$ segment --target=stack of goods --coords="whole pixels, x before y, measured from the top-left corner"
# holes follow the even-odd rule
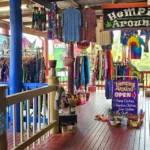
[[[47,9],[43,8],[34,7],[34,9],[32,17],[32,28],[36,30],[43,31],[47,30],[46,29],[46,10]]]
[[[139,128],[142,125],[144,116],[145,114],[142,109],[140,111],[138,115],[134,115],[122,114],[118,112],[115,112],[115,113],[111,111],[111,109],[108,110],[108,114],[107,116],[109,117],[105,117],[105,115],[100,115],[100,114],[96,116],[95,115],[95,120],[98,120],[104,122],[109,122],[112,126],[116,126],[120,125],[123,126],[127,126],[135,128]]]

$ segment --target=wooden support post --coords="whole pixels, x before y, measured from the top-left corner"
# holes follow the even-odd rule
[[[50,104],[49,109],[50,107],[50,115],[49,113],[50,117],[50,123],[54,121],[54,120],[58,120],[59,118],[58,112],[59,111],[55,110],[54,105],[55,99],[56,91],[52,91],[54,92],[50,92],[50,98],[49,99],[50,103],[48,104]],[[55,84],[56,85],[57,84],[58,86],[59,82],[58,77],[54,76],[50,77],[48,77],[48,85],[54,85]],[[50,134],[55,134],[59,132],[59,126],[57,123],[57,126],[56,126],[50,130]]]
[[[3,128],[0,129],[0,150],[7,150],[7,143],[6,128],[6,99],[5,90],[7,87],[7,85],[0,85],[0,95],[1,99],[0,97],[1,102],[0,103],[0,119],[1,125],[0,123],[1,127],[3,124]]]
[[[45,72],[47,77],[48,75],[48,39],[45,38],[43,41],[43,45],[44,49],[43,54],[45,61],[46,67],[46,71]],[[46,80],[46,82],[47,82],[47,81]]]
[[[21,4],[21,0],[17,0],[17,3],[16,0],[10,0],[10,26],[11,34],[10,39],[11,37],[10,44],[10,94],[14,94],[22,91],[22,15]],[[10,113],[10,120],[12,123],[14,119],[16,119],[16,131],[19,132],[20,132],[20,103],[16,104],[16,117],[17,118],[13,118],[13,109],[11,106]],[[13,132],[13,128],[11,126],[12,130]]]
[[[74,94],[74,62],[72,65],[68,67],[68,92],[72,94]],[[68,49],[68,57],[70,57],[74,58],[74,54],[73,50],[74,46],[72,42],[70,44],[69,42]]]

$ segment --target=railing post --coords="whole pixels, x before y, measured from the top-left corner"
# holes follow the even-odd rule
[[[49,102],[50,106],[47,108],[50,108],[50,115],[49,113],[50,117],[50,122],[55,121],[53,120],[58,120],[59,118],[58,112],[59,111],[55,110],[54,105],[55,99],[56,91],[52,91],[54,92],[50,92],[50,99],[49,97],[50,104]],[[54,85],[55,84],[56,85],[57,84],[58,86],[59,82],[58,77],[54,76],[50,76],[52,77],[48,77],[48,85]],[[57,123],[57,127],[56,125],[53,129],[50,130],[50,134],[55,134],[59,132],[59,126]]]
[[[0,150],[7,150],[7,143],[6,128],[6,100],[5,89],[9,86],[5,85],[0,85]]]

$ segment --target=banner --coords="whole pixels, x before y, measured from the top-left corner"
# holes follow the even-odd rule
[[[139,28],[137,29],[144,28],[149,28],[150,24],[150,8],[146,7],[135,7],[130,8],[130,7],[128,8],[109,8],[103,9],[104,26],[104,30],[112,29],[111,30],[118,29],[122,29]]]
[[[138,81],[136,80],[114,80],[113,83],[113,91],[112,106],[112,110],[116,112],[117,111],[119,111],[121,113],[133,114],[137,114],[138,108]]]

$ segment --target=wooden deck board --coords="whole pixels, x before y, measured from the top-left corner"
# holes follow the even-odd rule
[[[76,134],[62,134],[52,135],[43,141],[42,137],[42,142],[39,146],[35,141],[36,146],[35,150],[90,150],[150,150],[150,98],[143,98],[140,94],[139,99],[139,109],[143,108],[145,112],[145,116],[143,124],[141,128],[139,129],[133,129],[125,127],[114,127],[109,124],[94,120],[95,115],[99,114],[105,114],[106,116],[108,108],[110,108],[111,104],[111,100],[106,100],[104,96],[104,93],[100,92],[101,93],[92,93],[89,101],[84,105],[79,106],[77,107],[78,121],[78,129]],[[8,132],[7,136],[8,138],[8,149],[12,148],[12,133]],[[17,142],[19,142],[19,134],[17,134]],[[34,146],[30,145],[30,149],[32,150]]]

